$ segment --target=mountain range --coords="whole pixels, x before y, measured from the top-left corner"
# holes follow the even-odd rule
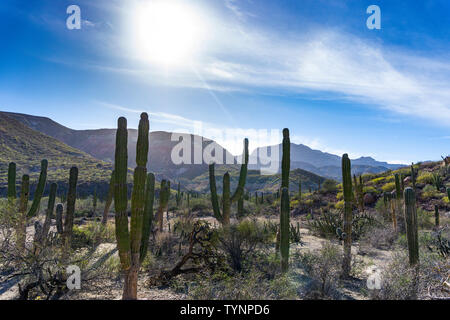
[[[0,112],[0,140],[4,149],[11,150],[11,143],[20,151],[1,156],[2,163],[0,169],[3,176],[7,161],[15,161],[21,152],[30,156],[30,149],[42,149],[31,163],[37,171],[40,158],[46,157],[50,161],[50,155],[57,151],[49,152],[48,148],[64,150],[69,157],[67,162],[75,164],[79,161],[89,163],[90,168],[95,167],[111,169],[114,156],[115,144],[115,129],[75,130],[64,126],[48,118],[24,114],[7,112]],[[208,182],[208,167],[206,163],[196,164],[174,164],[171,159],[172,148],[179,143],[178,139],[172,140],[173,132],[155,131],[150,133],[149,164],[149,170],[155,172],[157,179],[167,179],[176,180],[193,190],[206,191]],[[322,177],[340,180],[341,172],[341,160],[339,156],[312,149],[304,145],[291,143],[291,170],[299,169],[303,175],[305,187],[314,187]],[[377,161],[369,156],[352,160],[352,169],[354,174],[371,173],[377,173],[398,168],[404,165]],[[232,155],[224,148],[212,140],[203,137],[191,135],[184,135],[190,139],[191,150],[202,145],[202,151],[206,146],[222,148],[224,158],[233,159],[234,165],[217,165],[217,173],[227,169],[231,173],[233,185],[234,176],[238,176],[237,158]],[[254,190],[263,190],[270,187],[270,183],[276,179],[277,171],[270,175],[260,175],[261,179],[256,177],[256,171],[250,174],[255,174],[254,180],[258,182],[252,185],[249,181],[248,187]],[[137,136],[137,129],[128,129],[129,168],[134,168]],[[262,148],[257,148],[250,155],[249,170],[258,170],[263,167],[264,159]],[[106,182],[109,178],[110,172],[106,172],[103,177],[97,172],[96,177],[101,177]],[[192,151],[190,163],[194,163],[194,156]],[[279,150],[279,160],[281,160],[281,146]],[[10,136],[16,136],[14,143]],[[34,141],[29,141],[32,136]],[[57,157],[60,162],[62,157]]]

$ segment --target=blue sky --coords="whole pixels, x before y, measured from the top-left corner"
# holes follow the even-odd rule
[[[174,0],[168,13],[149,1],[132,0],[122,1],[2,0],[0,4],[0,110],[47,116],[71,128],[84,129],[115,127],[117,117],[123,115],[129,118],[129,127],[136,127],[140,110],[150,112],[151,130],[193,131],[193,121],[201,121],[204,135],[216,139],[235,154],[241,150],[241,143],[218,134],[219,129],[229,129],[250,136],[250,148],[266,144],[264,140],[255,141],[247,130],[266,130],[290,128],[292,141],[335,154],[349,153],[351,157],[372,156],[378,160],[407,163],[438,158],[450,152],[450,1],[390,1],[252,0]],[[82,30],[70,30],[66,28],[67,6],[75,4],[81,8]],[[369,30],[366,26],[366,8],[373,3],[381,8],[381,30]],[[159,20],[164,30],[157,30],[154,20]]]

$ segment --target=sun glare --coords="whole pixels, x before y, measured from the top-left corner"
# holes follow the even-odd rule
[[[184,64],[189,64],[197,48],[201,45],[204,28],[201,17],[193,8],[181,2],[164,0],[148,2],[137,7],[133,22],[135,26],[134,30],[136,37],[135,41],[138,54],[142,59],[165,66],[170,66]]]

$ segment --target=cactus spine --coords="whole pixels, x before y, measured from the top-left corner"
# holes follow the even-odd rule
[[[438,227],[439,227],[440,223],[439,211],[438,206],[439,205],[435,205],[434,207],[435,211],[435,226]]]
[[[342,158],[342,176],[343,184],[344,206],[344,219],[343,223],[344,239],[344,246],[343,269],[343,277],[347,279],[350,275],[351,265],[351,256],[352,234],[352,203],[353,197],[352,186],[351,167],[351,163],[349,158],[347,154],[344,154]]]
[[[39,209],[41,200],[45,187],[47,176],[48,161],[45,159],[41,161],[41,170],[37,187],[35,192],[34,197],[31,208],[30,209],[27,215],[29,217],[34,216]]]
[[[217,191],[215,175],[214,163],[209,164],[209,179],[210,185],[211,199],[213,210],[214,217],[221,223],[224,225],[228,225],[230,222],[230,216],[231,206],[232,202],[238,201],[244,194],[244,190],[246,179],[247,174],[248,158],[248,141],[247,137],[244,141],[243,163],[241,164],[240,175],[237,188],[233,196],[230,196],[230,176],[228,172],[225,173],[223,177],[223,183],[222,208],[223,212],[220,211],[219,202],[217,194]]]
[[[147,176],[147,167],[149,144],[149,122],[147,113],[142,113],[138,130],[138,139],[136,147],[136,167],[134,173],[134,182],[131,203],[131,210],[130,233],[128,229],[127,200],[127,186],[126,182],[127,174],[127,139],[128,135],[126,118],[120,117],[118,120],[118,128],[116,134],[115,169],[115,189],[114,196],[116,212],[116,236],[122,270],[124,273],[124,287],[122,299],[137,299],[137,286],[138,274],[142,260],[141,259],[146,255],[141,252],[142,241],[145,241],[144,234],[150,219],[144,219],[150,212],[146,196],[147,190],[151,195],[151,186],[146,190],[146,180],[152,178]]]
[[[29,195],[29,175],[23,175],[21,189],[19,206],[18,217],[16,225],[16,246],[19,252],[24,252],[25,248],[26,236],[26,229],[27,211]]]
[[[66,216],[64,224],[63,237],[63,241],[65,249],[65,253],[67,254],[71,247],[72,234],[76,200],[76,192],[78,176],[78,167],[73,167],[70,169],[69,186],[67,197],[67,201]]]
[[[8,172],[8,185],[7,196],[9,201],[12,201],[16,199],[16,165],[14,162],[10,162],[12,163],[9,163]]]
[[[287,272],[289,264],[289,247],[290,225],[289,218],[290,212],[289,193],[288,189],[284,187],[281,192],[281,202],[280,225],[280,241],[281,263],[281,268],[282,272]]]
[[[113,199],[115,182],[114,174],[114,170],[113,169],[111,176],[108,193],[103,213],[102,222],[103,225],[106,225],[107,223],[108,216]]]
[[[411,266],[416,265],[419,261],[418,231],[415,193],[412,188],[409,187],[404,190],[405,214],[407,239],[408,245],[409,257],[409,261]]]

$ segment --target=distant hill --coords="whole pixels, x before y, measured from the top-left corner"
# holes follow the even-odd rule
[[[4,113],[0,113],[0,193],[5,194],[7,185],[7,174],[9,162],[14,161],[17,166],[17,184],[19,185],[23,174],[30,174],[30,182],[32,185],[37,183],[40,171],[40,163],[42,159],[47,159],[49,164],[48,171],[48,182],[58,182],[60,190],[66,189],[68,183],[69,171],[72,166],[77,166],[79,169],[79,195],[92,188],[92,184],[98,184],[101,193],[102,185],[105,189],[109,180],[112,168],[112,164],[94,158],[86,153],[71,147],[49,136],[36,131],[13,118],[9,117]],[[50,184],[47,183],[47,190]]]
[[[291,169],[301,169],[309,171],[321,176],[331,178],[336,180],[340,180],[342,175],[341,168],[341,157],[336,155],[312,149],[302,144],[291,143]],[[359,157],[361,158],[351,160],[352,166],[352,173],[358,175],[366,173],[380,173],[389,170],[394,170],[404,166],[401,164],[390,164],[386,162],[381,162],[369,157]],[[261,148],[257,148],[250,155],[250,168],[256,170],[263,167],[261,163],[267,163],[267,156],[263,156],[267,152],[261,152]],[[270,148],[275,147],[274,150],[278,147],[279,153],[279,159],[281,162],[281,156],[282,150],[281,145],[275,146],[268,147]],[[280,162],[277,167],[280,168]]]
[[[48,118],[36,116],[15,113],[1,112],[0,113],[16,120],[35,130],[43,133],[61,141],[74,148],[81,150],[98,159],[109,162],[113,162],[115,149],[115,137],[116,129],[78,130],[69,129]],[[191,157],[191,164],[175,165],[171,159],[171,153],[173,148],[179,141],[171,141],[172,133],[161,131],[155,131],[150,133],[150,141],[148,169],[157,174],[157,178],[162,178],[177,179],[182,177],[188,179],[194,178],[208,170],[207,164],[194,164],[194,156],[193,151]],[[128,129],[128,153],[129,167],[134,169],[136,151],[137,133],[137,129]],[[203,138],[203,143],[202,150],[207,146],[213,144],[223,149],[224,156],[234,160],[234,156],[215,142],[214,141]],[[198,136],[188,135],[191,140],[191,150],[194,150]]]

